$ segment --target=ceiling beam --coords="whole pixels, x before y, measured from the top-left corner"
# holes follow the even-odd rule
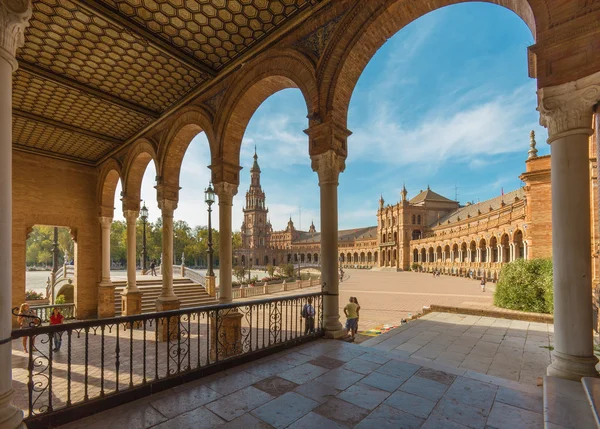
[[[145,39],[165,54],[175,58],[198,71],[206,74],[211,77],[217,76],[217,72],[212,68],[203,63],[194,57],[175,47],[165,40],[143,26],[137,23],[130,18],[122,15],[118,12],[99,1],[95,0],[72,0],[75,4],[100,17],[120,27],[124,28]]]
[[[73,88],[106,101],[155,119],[160,117],[160,113],[120,98],[77,81],[52,72],[23,61],[19,61],[19,68],[30,73],[42,78],[47,79],[62,85]]]
[[[16,151],[57,159],[83,165],[92,167],[95,166],[95,162],[88,159],[79,158],[65,155],[54,152],[44,150],[21,145],[13,143],[12,148]]]
[[[19,109],[13,108],[12,111],[13,115],[22,118],[54,127],[72,132],[108,142],[115,145],[122,145],[123,141],[110,136],[108,136],[85,129],[66,124],[58,121],[24,111]]]

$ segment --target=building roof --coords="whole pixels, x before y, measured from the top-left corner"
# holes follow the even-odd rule
[[[435,192],[431,191],[429,187],[424,191],[420,191],[420,193],[414,197],[408,202],[411,204],[417,204],[425,201],[448,202],[456,202],[449,199]]]
[[[445,224],[452,223],[472,217],[475,217],[480,215],[502,207],[502,202],[509,206],[515,203],[517,197],[520,201],[525,198],[525,191],[523,187],[500,196],[474,204],[470,204],[462,207],[437,220],[430,226],[432,227],[437,226],[438,222],[441,224]]]
[[[372,227],[357,228],[338,231],[338,241],[350,241],[374,238],[377,238],[377,226],[370,226]],[[301,231],[298,239],[293,241],[293,244],[313,243],[317,243],[321,241],[321,233],[313,233]]]

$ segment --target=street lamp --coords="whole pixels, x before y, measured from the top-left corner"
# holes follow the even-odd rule
[[[211,184],[209,181],[209,187],[205,191],[205,201],[208,206],[208,247],[207,251],[208,255],[208,269],[207,276],[214,276],[212,264],[213,260],[212,235],[211,219],[212,205],[215,201],[215,194]]]
[[[146,274],[147,269],[146,264],[147,259],[146,238],[146,227],[148,216],[148,210],[144,203],[140,211],[140,217],[142,221],[143,225],[142,248],[142,274]]]

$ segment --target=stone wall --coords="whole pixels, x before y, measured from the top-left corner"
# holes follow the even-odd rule
[[[527,229],[527,238],[529,245],[528,251],[530,259],[535,258],[544,258],[552,256],[552,208],[551,199],[550,162],[550,155],[530,159],[526,161],[526,172],[519,177],[526,183],[527,211],[526,215]]]
[[[12,264],[13,280],[13,308],[23,302],[25,293],[25,249],[27,234],[34,225],[50,225],[70,228],[75,244],[75,299],[77,318],[82,319],[95,317],[97,309],[97,284],[100,279],[100,225],[98,219],[98,205],[96,199],[97,172],[95,168],[55,159],[13,151],[13,260]]]

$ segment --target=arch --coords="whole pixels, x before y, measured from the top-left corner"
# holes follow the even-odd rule
[[[413,252],[413,263],[418,263],[419,253],[418,254],[418,249],[414,249]]]
[[[365,263],[366,261],[365,257],[365,253],[363,252],[361,252],[360,255],[360,261],[361,263]]]
[[[413,213],[412,218],[412,224],[415,224],[416,222],[416,217]]]
[[[345,261],[345,257],[343,253],[341,254],[340,255],[340,262],[344,263]]]
[[[436,262],[440,262],[442,258],[442,248],[441,246],[437,246],[436,251],[435,249],[435,254]]]
[[[110,213],[114,212],[114,206],[115,194],[119,179],[121,179],[121,166],[115,159],[111,159],[102,165],[98,178],[98,189],[97,193],[98,197],[98,201],[101,207],[101,210],[112,209]],[[104,213],[100,214],[104,216]]]
[[[412,233],[412,238],[413,240],[417,240],[422,238],[422,234],[420,230],[413,230]]]
[[[507,233],[504,233],[501,237],[501,241],[500,245],[502,249],[502,257],[500,262],[501,262],[505,263],[510,262],[510,250],[509,237]]]
[[[122,185],[124,197],[126,197],[130,204],[137,205],[138,209],[141,196],[141,187],[143,176],[150,161],[154,161],[157,176],[160,176],[161,172],[159,166],[155,149],[152,143],[145,139],[140,139],[137,143],[133,145],[127,156],[124,169]]]
[[[432,11],[453,4],[469,2],[476,0],[443,0],[408,2],[397,0],[388,2],[383,6],[377,2],[360,2],[341,25],[329,43],[329,48],[325,54],[326,60],[319,72],[319,79],[323,82],[322,87],[324,92],[321,98],[322,110],[332,111],[332,116],[341,126],[346,126],[349,103],[358,79],[373,56],[386,41],[411,22]],[[537,36],[538,27],[542,29],[547,21],[544,3],[533,0],[483,0],[507,8],[516,13],[528,26],[535,40]]]
[[[348,252],[347,255],[347,263],[351,263],[352,261],[352,256],[350,252]]]
[[[514,234],[513,236],[514,248],[515,256],[514,254],[514,259],[523,259],[525,255],[524,254],[524,245],[523,232],[519,229],[517,229]]]
[[[198,106],[188,106],[180,112],[170,126],[168,131],[163,139],[159,148],[159,157],[161,166],[160,175],[164,183],[178,188],[179,184],[181,167],[186,151],[194,137],[203,132],[207,135],[211,157],[210,164],[215,157],[214,155],[218,150],[212,126],[212,122],[208,113]]]
[[[368,251],[370,252],[367,252],[367,263],[371,264],[373,262],[372,259],[372,252]]]
[[[450,259],[450,245],[448,244],[446,244],[444,248],[444,261],[445,263],[447,259]]]
[[[374,263],[377,263],[378,261],[378,253],[376,250],[374,253]]]
[[[423,248],[421,250],[421,261],[422,263],[426,262],[426,250],[427,249]]]
[[[498,259],[498,242],[496,237],[492,236],[490,239],[489,245],[491,249],[491,261],[489,262],[495,263],[499,262]]]
[[[417,218],[417,222],[420,226],[421,224],[421,215],[418,215]]]
[[[461,249],[460,262],[466,262],[467,254],[467,246],[466,242],[463,241],[462,245],[461,243]]]
[[[316,252],[313,256],[313,261],[314,263],[318,263],[319,261],[318,255]]]
[[[223,110],[219,116],[219,121],[215,127],[221,142],[217,156],[229,162],[239,166],[239,155],[243,136],[250,120],[256,110],[268,97],[281,90],[288,88],[298,88],[302,93],[306,102],[308,116],[312,117],[317,110],[318,94],[314,67],[310,60],[299,52],[290,50],[270,50],[268,54],[258,56],[242,73],[243,77],[228,91],[222,103]]]
[[[476,262],[477,246],[475,240],[472,240],[469,245],[470,257],[469,263],[470,262]]]
[[[428,252],[428,260],[431,264],[433,262],[434,258],[434,249],[433,247],[429,247]]]
[[[487,243],[484,237],[480,239],[479,244],[480,262],[484,263],[487,262]]]

